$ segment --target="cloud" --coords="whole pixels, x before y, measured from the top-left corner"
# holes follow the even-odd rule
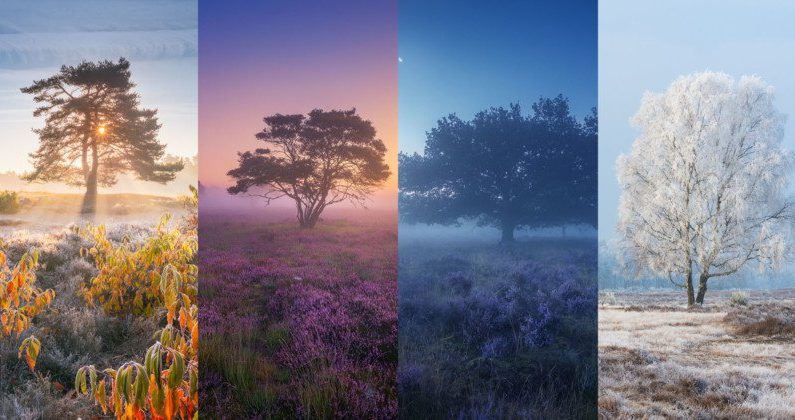
[[[197,56],[197,9],[196,0],[139,1],[121,0],[88,0],[64,2],[59,0],[3,0],[0,4],[0,69],[21,69],[59,66],[63,64],[76,64],[82,60],[113,59],[124,56],[132,60],[154,60]]]

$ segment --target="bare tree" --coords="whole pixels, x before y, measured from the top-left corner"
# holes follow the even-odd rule
[[[643,271],[669,278],[674,284],[687,290],[688,305],[702,304],[710,278],[730,276],[755,262],[760,270],[778,269],[791,252],[793,203],[785,194],[793,161],[791,153],[782,147],[784,118],[773,106],[773,89],[758,78],[745,76],[736,81],[725,74],[704,72],[678,78],[663,95],[647,93],[633,121],[642,131],[629,154],[618,158],[618,177],[622,191],[619,207],[619,229],[623,256],[636,275]],[[698,292],[694,290],[694,276],[698,276]]]

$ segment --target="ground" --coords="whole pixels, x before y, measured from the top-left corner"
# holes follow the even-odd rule
[[[400,240],[399,261],[400,320],[399,345],[400,364],[398,374],[401,418],[595,418],[596,390],[596,240],[588,238],[525,238],[510,245],[499,245],[496,238],[468,235],[463,231],[454,239],[427,234]]]
[[[249,214],[207,214],[200,214],[201,248],[199,253],[200,287],[199,315],[202,331],[200,355],[200,395],[203,416],[232,418],[395,418],[397,410],[396,384],[397,354],[396,228],[394,215],[382,217],[380,221],[323,220],[313,229],[300,229],[292,217],[284,215],[275,220]]]
[[[82,201],[82,194],[64,194],[33,192],[19,192],[21,207],[19,211],[13,214],[0,214],[0,234],[6,234],[21,230],[32,232],[46,232],[60,229],[70,224],[79,222],[86,219],[79,214]],[[113,224],[156,223],[165,211],[177,217],[185,213],[183,204],[178,198],[138,194],[99,194],[97,204],[97,214],[92,218],[95,223]]]
[[[795,288],[769,291],[743,291],[747,304],[732,303],[732,291],[709,291],[704,308],[687,309],[683,291],[601,291],[599,314],[599,405],[601,418],[795,418]]]
[[[126,360],[139,360],[152,341],[153,333],[160,328],[160,317],[110,316],[99,307],[90,305],[84,297],[83,288],[97,273],[93,260],[82,251],[95,245],[89,236],[77,228],[84,227],[86,220],[78,214],[81,196],[76,194],[22,193],[23,209],[18,213],[0,215],[0,251],[5,252],[12,267],[26,251],[37,250],[40,254],[36,286],[42,289],[54,289],[55,298],[50,306],[34,318],[33,325],[19,336],[0,337],[0,419],[83,418],[99,418],[100,408],[87,397],[78,397],[73,390],[77,369],[92,364],[99,368],[114,367]],[[99,212],[93,219],[93,223],[106,225],[109,240],[116,245],[126,240],[135,246],[150,237],[163,212],[175,215],[171,223],[178,223],[186,211],[180,200],[175,198],[128,194],[99,197]],[[41,340],[41,351],[34,373],[17,357],[20,340],[33,334]]]

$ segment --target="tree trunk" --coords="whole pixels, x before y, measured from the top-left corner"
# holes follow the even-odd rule
[[[707,285],[708,277],[706,273],[701,273],[699,280],[699,286],[698,293],[696,299],[696,303],[703,306],[704,298],[705,294],[707,290]]]
[[[92,149],[92,161],[91,168],[86,178],[86,190],[82,204],[81,213],[85,215],[92,215],[96,213],[96,207],[98,191],[98,165],[99,167],[98,156],[96,145]]]
[[[501,229],[502,234],[500,243],[505,244],[509,244],[515,242],[514,233],[515,225],[511,223],[503,223]]]
[[[319,218],[319,214],[314,214],[316,213],[313,208],[309,207],[303,207],[299,209],[298,215],[299,225],[302,229],[310,229],[314,228]]]
[[[98,195],[97,188],[96,178],[94,176],[93,180],[93,184],[86,185],[86,191],[82,203],[81,210],[81,214],[85,214],[90,215],[96,213],[97,193]]]
[[[691,307],[695,305],[695,301],[694,292],[693,282],[692,269],[689,268],[687,272],[686,285],[687,294],[688,302],[688,307]]]

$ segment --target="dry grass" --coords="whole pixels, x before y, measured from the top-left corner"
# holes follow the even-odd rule
[[[100,194],[97,199],[97,213],[90,220],[80,215],[80,209],[83,198],[82,194],[66,194],[27,192],[18,192],[24,203],[18,213],[11,215],[0,215],[0,235],[16,233],[22,230],[34,233],[45,233],[60,229],[72,223],[80,223],[90,222],[96,224],[100,223],[109,225],[122,224],[155,224],[164,212],[179,218],[185,214],[184,206],[180,198],[135,194]]]
[[[795,418],[795,343],[793,329],[795,322],[795,290],[749,292],[749,306],[731,305],[729,291],[714,292],[707,296],[709,304],[697,310],[689,310],[681,303],[683,296],[673,292],[613,292],[610,305],[601,305],[599,312],[599,359],[600,417],[608,418]]]

